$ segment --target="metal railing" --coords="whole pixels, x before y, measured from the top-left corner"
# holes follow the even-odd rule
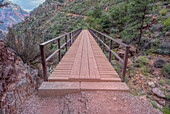
[[[92,36],[102,43],[103,45],[102,49],[104,53],[105,47],[109,50],[109,60],[111,63],[111,54],[114,54],[117,59],[123,64],[122,76],[121,79],[123,83],[125,81],[125,77],[127,65],[128,59],[128,55],[130,47],[130,46],[124,43],[120,42],[120,41],[113,38],[98,31],[90,28],[88,28],[89,32],[93,35]],[[112,43],[115,42],[125,47],[125,50],[124,59],[123,59],[116,54],[112,49]],[[110,41],[110,45],[109,47],[106,43],[106,39],[107,37]],[[103,40],[101,40],[101,39],[103,35]],[[99,35],[100,37],[97,36]]]
[[[70,47],[72,45],[74,38],[75,38],[79,35],[82,30],[82,28],[80,28],[78,29],[73,31],[62,35],[60,36],[45,42],[39,45],[40,47],[41,57],[43,69],[43,73],[44,81],[47,81],[48,80],[47,71],[47,66],[46,62],[48,62],[57,52],[58,54],[58,58],[60,62],[61,59],[61,49],[65,47],[66,49],[66,53],[68,49],[67,46],[68,48],[68,43],[70,43]],[[46,59],[45,50],[45,46],[53,42],[56,41],[58,42],[58,49],[54,52],[48,57]],[[65,42],[61,47],[60,41],[61,38],[65,38]],[[69,40],[67,40],[68,38],[69,36]]]

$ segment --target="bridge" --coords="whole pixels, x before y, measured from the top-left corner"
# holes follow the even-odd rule
[[[129,91],[129,89],[124,81],[125,80],[125,76],[128,58],[129,46],[100,32],[93,29],[83,30],[81,28],[53,39],[48,41],[41,44],[40,45],[41,54],[43,69],[44,81],[40,87],[38,92],[40,96],[52,96],[63,95],[75,92],[86,91],[96,91],[94,90],[103,91]],[[114,54],[117,59],[123,64],[123,68],[121,79],[118,75],[111,64],[111,55]],[[47,62],[57,54],[58,56],[58,60],[60,61],[52,73],[48,77],[47,72]],[[57,41],[58,49],[48,57],[46,59],[45,50],[45,46],[55,41]],[[125,47],[125,53],[123,59],[120,57],[112,50],[113,42],[117,43]],[[61,49],[65,48],[66,54],[61,58]],[[104,53],[105,49],[109,50],[108,60]],[[63,37],[65,41],[61,46],[61,41]],[[106,42],[106,41],[109,41],[109,47]],[[99,47],[102,46],[102,48]]]

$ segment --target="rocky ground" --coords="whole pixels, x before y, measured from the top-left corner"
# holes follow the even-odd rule
[[[53,98],[40,98],[36,95],[33,95],[28,99],[26,101],[21,107],[16,110],[16,113],[21,114],[114,114],[142,114],[159,114],[163,113],[161,112],[157,109],[153,108],[153,106],[144,99],[141,99],[129,93],[124,92],[106,91],[87,91],[83,92],[66,95],[67,96],[61,96]]]
[[[146,56],[144,57],[149,58],[148,61],[148,63],[144,66],[132,68],[135,72],[128,72],[130,77],[130,78],[127,79],[127,81],[132,93],[139,96],[144,97],[150,102],[152,103],[155,108],[157,108],[161,109],[167,105],[168,107],[170,104],[169,100],[170,90],[169,76],[164,74],[162,70],[164,65],[167,64],[169,64],[169,57],[159,57],[155,55],[155,56]]]
[[[138,96],[145,99],[149,102],[156,108],[161,110],[167,107],[167,112],[170,108],[170,76],[170,56],[168,55],[162,55],[153,53],[143,54],[145,53],[136,54],[135,51],[131,50],[134,48],[131,48],[130,52],[131,54],[129,58],[128,63],[126,78],[125,80],[128,85],[130,89],[130,91],[133,95]],[[113,60],[112,62],[113,66],[121,76],[122,66],[119,61]],[[118,51],[119,56],[124,56],[122,51]]]

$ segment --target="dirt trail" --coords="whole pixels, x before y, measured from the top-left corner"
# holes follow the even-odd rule
[[[88,16],[86,16],[73,13],[68,13],[68,15],[79,16],[81,16],[85,18]],[[65,13],[67,12],[62,12]]]
[[[102,91],[95,91],[91,92],[85,91],[87,92],[83,92],[71,94],[64,96],[60,96],[53,98],[40,98],[36,95],[32,95],[20,108],[16,110],[16,113],[23,114],[160,114],[162,113],[158,110],[153,108],[151,104],[146,101],[142,100],[137,97],[134,96],[129,93],[124,92],[120,92],[106,91],[108,92]]]
[[[66,12],[65,12],[61,10],[56,10],[62,13],[67,13],[68,15],[69,17],[69,15],[76,16],[80,16],[86,18],[87,16],[74,13]]]

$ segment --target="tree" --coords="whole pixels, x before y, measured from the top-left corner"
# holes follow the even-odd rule
[[[24,62],[29,64],[30,63],[37,59],[40,56],[39,47],[38,45],[42,42],[42,36],[41,32],[36,32],[31,30],[25,29],[23,34],[21,35],[16,35],[16,31],[14,29],[10,28],[8,28],[8,32],[9,31],[7,35],[7,43],[9,47],[16,51],[16,54],[21,57]]]
[[[125,1],[120,2],[109,8],[109,13],[111,17],[113,26],[112,30],[116,33],[119,32],[117,33],[121,33],[124,29],[124,28],[126,25],[126,19],[128,6],[128,2],[127,0]]]
[[[97,30],[102,31],[100,32],[110,33],[110,29],[112,26],[111,18],[109,18],[109,14],[108,13],[103,11],[102,6],[100,4],[96,4],[93,10],[89,10],[87,15],[89,16],[86,18],[86,22],[89,23],[89,26],[96,29]]]
[[[143,31],[144,25],[150,24],[149,23],[151,22],[152,16],[147,16],[151,14],[152,14],[152,10],[154,6],[154,2],[156,1],[153,0],[130,0],[130,5],[128,9],[127,19],[127,23],[124,32],[123,30],[123,35],[128,38],[133,38],[133,41],[137,41],[136,42],[138,46],[137,45],[137,50],[139,51],[141,43],[142,35],[143,37],[144,29]]]

